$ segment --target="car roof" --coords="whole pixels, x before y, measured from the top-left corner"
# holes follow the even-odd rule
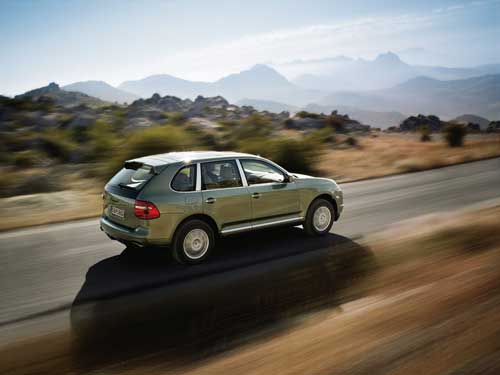
[[[180,162],[194,162],[214,160],[225,158],[246,158],[250,157],[257,158],[260,156],[245,153],[222,151],[187,151],[185,152],[174,152],[152,155],[134,159],[133,161],[155,166]]]

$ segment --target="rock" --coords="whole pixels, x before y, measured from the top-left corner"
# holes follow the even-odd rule
[[[500,121],[493,121],[489,123],[487,130],[487,132],[500,132]]]
[[[421,114],[417,116],[411,116],[406,119],[398,126],[401,131],[416,131],[422,126],[429,126],[432,132],[437,132],[441,131],[445,123],[440,120],[439,117],[433,115],[425,116]]]

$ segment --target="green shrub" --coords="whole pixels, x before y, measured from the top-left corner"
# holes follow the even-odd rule
[[[282,166],[286,169],[292,172],[303,173],[310,173],[314,172],[317,159],[321,150],[321,144],[317,140],[309,139],[284,139],[286,138],[276,139],[254,138],[241,143],[238,150],[259,155],[268,158]]]
[[[345,132],[345,119],[340,116],[334,115],[330,115],[325,118],[325,127],[331,128],[338,132],[338,133]]]
[[[321,116],[319,114],[307,112],[308,111],[298,111],[295,116],[301,118],[306,118],[319,119]]]
[[[5,197],[21,195],[33,194],[63,190],[64,188],[59,178],[54,178],[52,176],[42,172],[38,172],[27,176],[22,176],[17,173],[2,173],[0,180],[0,197]]]
[[[232,137],[240,141],[244,139],[260,137],[267,137],[271,136],[274,132],[275,128],[271,121],[265,116],[255,113],[243,120],[237,125],[231,128]]]
[[[12,162],[16,167],[21,168],[29,168],[38,165],[43,158],[44,155],[34,150],[27,150],[14,153]]]
[[[90,127],[89,127],[86,133],[87,135],[89,152],[88,153],[88,161],[97,161],[108,158],[110,153],[113,151],[117,143],[118,136],[115,131],[113,125],[103,122],[97,122]]]
[[[182,124],[186,119],[183,113],[181,112],[168,112],[166,115],[167,118],[169,123],[179,125],[177,124]]]
[[[447,142],[450,147],[459,147],[463,145],[464,139],[466,135],[466,129],[463,125],[455,123],[449,123],[444,129],[444,136]]]
[[[357,139],[353,137],[348,137],[345,141],[346,144],[352,147],[358,146],[358,142],[359,143]]]
[[[50,157],[58,160],[62,162],[68,162],[71,160],[72,152],[76,149],[76,145],[71,141],[71,138],[68,134],[68,132],[59,129],[55,129],[47,132],[38,137],[36,141],[40,150],[42,151]]]
[[[311,132],[305,139],[310,140],[314,142],[321,143],[335,143],[337,139],[336,138],[334,129],[330,127],[325,127],[320,129]]]
[[[117,145],[114,157],[110,158],[107,164],[108,165],[107,172],[109,174],[116,173],[122,166],[124,161],[144,156],[169,152],[190,150],[200,145],[200,143],[196,136],[179,127],[171,126],[158,126],[150,128],[131,132],[125,140]]]
[[[431,129],[429,125],[423,125],[419,127],[418,130],[420,134],[420,138],[421,142],[427,142],[432,140],[431,135]]]

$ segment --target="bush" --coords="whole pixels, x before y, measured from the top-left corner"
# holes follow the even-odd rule
[[[222,137],[216,147],[219,149],[228,149],[236,147],[240,144],[247,140],[253,140],[257,138],[270,138],[275,132],[275,127],[268,117],[258,114],[251,114],[248,118],[238,121],[226,121],[221,123],[222,127],[221,132],[220,131]]]
[[[200,143],[194,135],[179,127],[169,126],[158,126],[142,130],[138,130],[131,133],[118,147],[114,157],[109,160],[108,164],[107,173],[115,173],[122,166],[124,161],[144,156],[171,152],[176,151],[186,151],[197,147]]]
[[[345,119],[339,116],[335,115],[330,115],[325,118],[325,126],[333,129],[337,132],[342,133],[340,132],[345,132]]]
[[[21,151],[14,154],[12,162],[16,167],[21,168],[28,168],[33,167],[40,164],[41,160],[43,159],[44,155],[36,151],[32,150],[28,150],[24,151]]]
[[[88,161],[98,161],[109,157],[110,151],[114,151],[117,141],[117,135],[112,124],[101,122],[97,122],[87,130],[88,145],[89,149],[88,154]]]
[[[70,140],[70,138],[65,131],[59,129],[53,131],[47,132],[39,137],[37,138],[36,142],[40,150],[42,151],[50,157],[57,159],[62,162],[69,162],[71,159],[72,153],[76,148],[75,144]]]
[[[346,144],[352,147],[358,146],[358,140],[356,138],[352,137],[348,137],[345,141]]]
[[[260,155],[269,159],[275,162],[292,172],[303,173],[312,173],[315,169],[314,167],[321,150],[321,144],[312,139],[303,140],[287,139],[274,139],[254,138],[240,143],[239,151]]]
[[[432,140],[431,135],[431,129],[429,125],[423,125],[418,128],[418,130],[421,134],[420,138],[421,142],[427,142]]]
[[[447,142],[450,147],[458,147],[462,146],[466,133],[466,129],[463,125],[459,124],[452,123],[447,125],[444,129],[444,136]]]
[[[27,176],[21,176],[17,173],[3,173],[0,180],[0,197],[5,197],[50,192],[63,190],[64,187],[59,180],[47,174],[41,172]]]
[[[315,113],[311,113],[306,111],[298,111],[295,116],[301,118],[307,118],[318,119],[322,116],[320,115]]]
[[[323,127],[325,128],[318,129],[310,133],[306,138],[306,140],[310,140],[310,141],[318,143],[334,143],[336,142],[336,138],[334,129],[330,127]]]
[[[167,118],[169,123],[179,125],[177,124],[182,124],[186,119],[183,113],[181,112],[169,112],[166,114],[166,118]]]
[[[431,136],[428,134],[422,134],[420,138],[421,142],[428,142],[432,140]]]

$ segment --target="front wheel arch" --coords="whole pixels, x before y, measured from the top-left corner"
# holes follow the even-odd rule
[[[306,213],[310,210],[309,209],[313,203],[319,199],[323,199],[328,201],[332,204],[334,211],[334,221],[336,221],[337,220],[339,216],[338,212],[338,208],[336,200],[334,199],[332,195],[325,193],[324,193],[317,196],[312,200],[307,208]]]

